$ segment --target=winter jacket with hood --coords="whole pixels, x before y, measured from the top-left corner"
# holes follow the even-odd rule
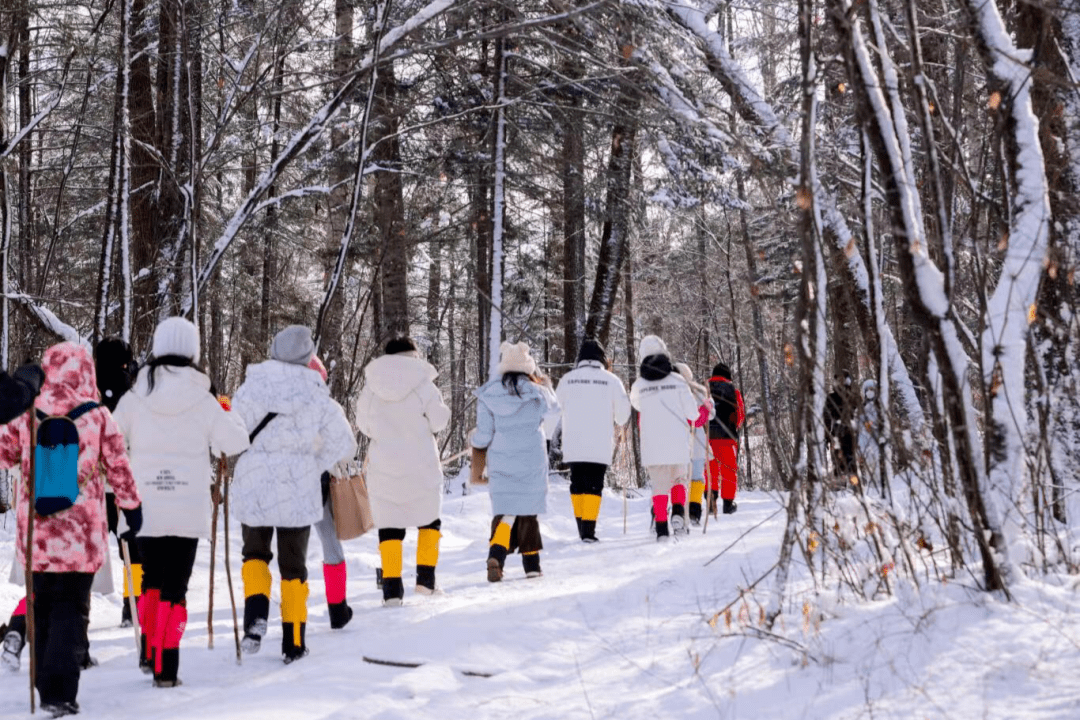
[[[715,409],[715,414],[709,425],[710,439],[734,440],[739,441],[739,429],[745,420],[745,409],[743,399],[740,391],[736,389],[730,379],[721,375],[715,375],[709,378],[709,386]]]
[[[477,399],[477,428],[472,438],[473,447],[487,450],[486,465],[490,481],[489,488],[494,515],[536,515],[546,512],[548,464],[546,441],[554,431],[559,419],[559,405],[555,393],[549,388],[522,378],[518,384],[519,396],[504,386],[501,375],[473,392]]]
[[[225,411],[210,391],[210,379],[193,367],[174,367],[163,365],[155,370],[153,391],[149,391],[148,368],[142,369],[133,388],[121,396],[114,417],[126,440],[131,464],[143,501],[143,524],[140,535],[152,537],[169,536],[209,538],[212,506],[210,488],[213,479],[210,456],[235,455],[248,448],[248,433],[239,417]]]
[[[108,552],[104,493],[106,478],[122,509],[132,509],[140,505],[140,499],[127,457],[123,436],[106,408],[102,407],[82,415],[75,423],[79,434],[79,496],[72,507],[46,517],[36,516],[34,530],[33,568],[35,572],[71,572],[94,573],[101,567]],[[62,415],[87,402],[98,402],[98,396],[93,363],[89,352],[78,344],[66,342],[51,347],[45,352],[42,365],[47,377],[34,406],[49,415]],[[0,429],[0,468],[10,468],[21,462],[22,477],[29,477],[29,453],[32,447],[28,415],[24,415]],[[23,566],[28,515],[29,493],[28,483],[20,481],[17,502],[17,523],[16,562]]]
[[[604,368],[601,362],[594,360],[583,360],[560,380],[556,393],[562,412],[562,452],[564,463],[583,462],[611,465],[614,451],[614,426],[626,424],[631,412],[629,400],[623,385],[619,378]]]
[[[641,375],[631,387],[630,402],[640,415],[641,452],[643,465],[691,465],[691,425],[699,421],[701,410],[685,379],[673,369],[670,359],[664,355],[655,355],[644,358],[641,368]]]
[[[451,414],[434,382],[438,371],[426,361],[406,354],[393,354],[375,358],[365,369],[365,385],[358,400],[355,418],[358,430],[371,438],[367,459],[366,478],[375,525],[381,528],[404,528],[428,525],[440,516],[443,476],[435,435],[448,425]]]
[[[243,524],[254,527],[301,527],[314,524],[323,517],[320,476],[340,461],[352,458],[356,449],[356,439],[342,408],[330,396],[329,389],[317,372],[305,366],[271,360],[248,367],[245,380],[233,397],[232,412],[239,415],[249,433],[271,412],[278,413],[256,437],[250,449],[237,460],[231,490],[235,515]]]

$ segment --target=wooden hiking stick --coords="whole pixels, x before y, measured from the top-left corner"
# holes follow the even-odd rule
[[[30,708],[31,714],[35,714],[35,698],[36,672],[34,595],[32,563],[33,534],[35,518],[36,487],[35,480],[35,454],[37,423],[35,406],[32,402],[29,411],[29,469],[28,478],[23,478],[23,482],[27,483],[29,503],[27,513],[27,543],[25,555],[25,577],[27,605],[26,610],[26,643],[29,647]]]
[[[130,558],[130,552],[127,540],[122,538],[120,540],[120,548],[124,564],[126,581],[130,590],[127,599],[132,618],[132,625],[134,632],[134,637],[136,648],[136,658],[141,661],[141,656],[142,650],[140,638],[140,629],[138,613],[135,597],[135,589],[133,578],[132,564]]]
[[[233,618],[237,664],[241,666],[242,662],[239,627],[236,604],[231,574],[231,565],[229,555],[230,544],[229,539],[229,482],[225,481],[223,487],[224,521],[225,566]]]
[[[219,459],[216,478],[213,488],[212,497],[213,504],[210,549],[209,584],[209,600],[207,621],[208,625],[208,649],[214,649],[213,608],[217,529],[220,496],[226,460],[223,453]]]

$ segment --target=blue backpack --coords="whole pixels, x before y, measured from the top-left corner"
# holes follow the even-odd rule
[[[80,417],[90,411],[100,407],[98,403],[88,402],[77,407],[64,416],[48,416],[40,410],[36,410],[39,421],[34,451],[35,455],[35,512],[42,516],[48,516],[69,508],[75,504],[79,494],[79,435],[75,422]]]

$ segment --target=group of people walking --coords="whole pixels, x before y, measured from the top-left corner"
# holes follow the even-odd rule
[[[22,368],[13,378],[3,375],[5,405],[33,406],[39,418],[64,418],[77,432],[77,487],[69,507],[45,514],[40,503],[45,474],[55,472],[53,465],[31,471],[31,457],[43,442],[30,415],[1,407],[0,468],[20,467],[14,576],[24,566],[32,489],[38,491],[31,549],[38,689],[43,709],[57,717],[76,713],[80,671],[91,665],[87,637],[90,595],[95,573],[107,566],[106,527],[128,548],[131,574],[125,573],[125,597],[135,597],[141,633],[140,665],[159,688],[179,685],[180,647],[188,619],[187,593],[200,540],[209,538],[227,458],[239,456],[226,489],[243,538],[243,652],[258,653],[269,626],[274,547],[279,571],[283,659],[287,664],[307,655],[308,583],[307,550],[312,525],[323,547],[323,573],[331,628],[342,628],[350,621],[344,553],[335,531],[329,485],[356,455],[357,438],[340,405],[333,400],[309,329],[290,325],[274,337],[267,360],[250,366],[232,400],[215,394],[201,366],[198,328],[183,318],[169,318],[156,328],[149,360],[139,369],[126,342],[100,342],[94,360],[83,346],[65,342],[47,349],[40,370]],[[602,345],[590,339],[583,342],[576,366],[553,388],[524,343],[503,343],[496,376],[475,391],[478,421],[470,444],[489,484],[492,512],[486,579],[500,582],[508,554],[520,552],[526,577],[540,577],[543,544],[538,516],[546,512],[549,443],[561,421],[563,459],[570,467],[571,501],[581,541],[594,543],[605,477],[616,449],[615,432],[638,409],[643,461],[652,483],[656,536],[661,541],[699,520],[705,492],[724,501],[724,512],[735,512],[737,431],[743,417],[742,401],[723,365],[716,366],[708,388],[694,383],[689,367],[674,362],[659,337],[642,340],[640,376],[629,392],[611,371]],[[435,436],[449,424],[450,413],[435,382],[437,373],[408,338],[398,338],[365,368],[363,389],[356,402],[355,427],[370,439],[364,470],[379,543],[383,605],[399,606],[404,599],[403,546],[409,528],[417,528],[416,594],[435,594],[444,478]],[[16,668],[25,639],[25,601],[0,632],[3,664]]]

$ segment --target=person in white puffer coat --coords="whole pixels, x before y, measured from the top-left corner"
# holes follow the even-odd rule
[[[359,431],[371,438],[366,475],[373,517],[378,532],[382,569],[383,604],[387,606],[401,606],[404,595],[402,576],[402,545],[409,527],[418,527],[416,593],[429,596],[435,592],[435,574],[441,534],[441,502],[443,491],[443,476],[435,435],[447,427],[451,414],[434,382],[438,370],[420,357],[415,345],[410,338],[398,338],[387,343],[384,356],[375,359],[364,369],[365,385],[358,399],[355,419]]]
[[[674,368],[667,347],[659,337],[650,334],[641,340],[640,353],[642,359],[639,378],[633,383],[630,394],[631,405],[639,411],[641,459],[651,481],[657,540],[665,541],[669,538],[668,507],[669,494],[676,511],[672,515],[673,529],[678,533],[685,529],[685,517],[678,512],[687,500],[685,482],[691,462],[691,426],[700,424],[702,415],[708,417],[708,408],[702,408],[694,398],[687,382]]]
[[[233,397],[233,411],[241,417],[252,438],[251,448],[237,461],[231,489],[236,517],[242,522],[245,602],[243,651],[257,653],[267,629],[272,578],[269,567],[272,539],[277,532],[278,566],[281,574],[282,656],[287,664],[308,654],[305,639],[308,595],[306,555],[311,526],[323,517],[321,474],[355,455],[356,439],[342,408],[333,398],[318,372],[307,367],[315,351],[310,329],[295,324],[279,332],[272,341],[270,361],[248,366],[245,380]]]
[[[597,542],[596,528],[606,473],[615,451],[614,427],[625,425],[631,414],[630,402],[620,379],[609,371],[607,358],[602,344],[592,339],[586,339],[581,346],[575,368],[561,378],[555,393],[562,412],[562,459],[570,466],[570,494],[580,539],[588,543]]]
[[[210,379],[196,367],[200,353],[198,329],[186,319],[174,317],[160,323],[154,333],[151,361],[140,372],[133,388],[122,396],[113,415],[127,445],[131,465],[143,502],[143,523],[138,542],[143,563],[143,593],[138,604],[143,647],[140,663],[146,672],[153,671],[155,687],[174,687],[178,683],[179,645],[187,619],[186,594],[200,538],[209,539],[211,533],[212,481],[211,454],[236,455],[249,447],[247,431],[236,416],[225,411],[210,390]]]

